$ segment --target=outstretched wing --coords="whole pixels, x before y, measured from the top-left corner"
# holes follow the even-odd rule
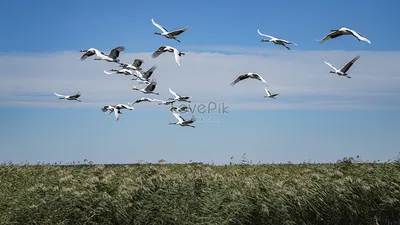
[[[179,114],[176,110],[176,108],[174,109],[175,108],[171,108],[171,111],[175,118],[180,122],[184,122],[185,121]]]
[[[125,47],[123,46],[119,46],[115,48],[110,51],[109,57],[113,59],[115,59],[119,57],[120,52],[125,50]]]
[[[66,96],[65,95],[61,95],[55,92],[54,93],[55,95],[59,97],[65,98]]]
[[[154,26],[155,26],[160,29],[163,33],[167,33],[168,31],[168,30],[155,22],[154,19],[151,19],[152,22]]]
[[[260,32],[258,28],[257,31],[259,35],[267,37],[273,39],[271,38],[275,38],[273,36],[267,35]]]
[[[119,120],[120,116],[120,111],[118,109],[114,109],[115,117],[117,121]]]
[[[232,83],[231,81],[231,86],[233,86],[242,80],[247,79],[249,77],[248,74],[242,74],[244,75],[239,75]]]
[[[75,98],[79,98],[81,96],[81,92],[79,91],[74,95],[73,95],[69,97]]]
[[[179,35],[189,29],[187,28],[189,27],[185,27],[185,28],[177,30],[175,30],[169,33],[169,35],[175,36]]]
[[[179,51],[178,50],[174,48],[173,51],[174,49],[174,54],[176,63],[180,66],[181,59],[181,55]]]
[[[157,67],[155,65],[153,66],[148,70],[144,73],[143,78],[148,79],[149,79],[151,75],[152,75],[154,71]]]
[[[155,90],[157,83],[155,80],[152,80],[150,84],[145,88],[145,91],[150,92]]]
[[[179,95],[170,88],[169,87],[169,92],[177,98],[178,98],[182,97]]]
[[[358,54],[355,58],[354,58],[343,67],[340,71],[343,71],[341,72],[346,73],[349,69],[360,57]]]
[[[135,109],[133,107],[123,104],[118,104],[116,107],[120,109],[126,109],[130,110]]]
[[[371,44],[370,40],[369,40],[366,38],[362,36],[362,35],[355,31],[350,29],[347,30],[352,33],[352,35],[358,39],[360,41],[364,41],[370,44]]]
[[[270,91],[266,88],[268,87],[265,87],[265,91],[269,97],[271,95]]]
[[[139,59],[135,59],[133,63],[132,62],[132,66],[133,66],[138,69],[140,68],[140,66],[145,62],[143,60]]]
[[[266,84],[267,87],[268,85],[267,83],[262,76],[258,74],[254,74],[256,75],[256,78],[257,76],[259,80]]]
[[[326,64],[330,67],[336,71],[338,70],[331,64],[325,61],[324,60],[325,64]]]
[[[80,59],[81,61],[82,59],[82,61],[91,56],[95,55],[95,52],[93,51],[88,51],[82,55]]]
[[[333,30],[335,31],[332,31],[328,34],[322,39],[320,40],[315,40],[317,41],[321,44],[327,40],[332,39],[330,38],[335,38],[340,36],[344,34],[343,33],[337,30]]]
[[[152,52],[152,58],[156,58],[161,54],[162,54],[164,50],[166,47],[167,46],[163,46],[159,47],[153,54]]]

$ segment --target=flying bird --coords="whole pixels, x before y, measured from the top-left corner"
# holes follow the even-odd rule
[[[154,34],[160,35],[170,39],[173,39],[179,42],[181,41],[176,38],[176,36],[177,36],[184,32],[189,28],[187,27],[186,27],[182,29],[176,30],[169,32],[168,31],[168,30],[155,22],[154,19],[151,19],[153,25],[160,29],[162,32],[163,33],[155,32]]]
[[[55,92],[54,93],[55,95],[59,97],[59,99],[74,100],[80,102],[82,101],[77,99],[81,96],[81,93],[79,91],[74,95],[62,95]]]
[[[344,66],[339,70],[336,68],[331,64],[325,61],[324,60],[325,64],[326,64],[334,70],[335,71],[330,71],[330,73],[334,73],[340,76],[346,76],[347,78],[351,78],[347,73],[347,72],[350,68],[360,57],[358,54],[357,56],[350,61]]]
[[[94,56],[92,55],[96,55],[98,56],[102,54],[105,54],[99,51],[100,50],[93,48],[89,48],[91,49],[84,50],[80,50],[80,52],[86,52],[79,58],[77,59],[80,59],[82,61],[89,57]]]
[[[139,91],[145,94],[152,94],[159,95],[159,93],[155,93],[154,91],[156,87],[157,83],[155,79],[154,79],[144,88],[140,89],[134,86],[132,89],[133,90]]]
[[[112,69],[109,71],[105,71],[104,69],[104,73],[107,74],[119,74],[130,75],[134,75],[134,72],[131,70],[127,69],[115,70],[117,69]]]
[[[296,43],[281,39],[273,37],[274,36],[267,35],[260,32],[258,28],[257,31],[260,34],[258,35],[264,36],[270,38],[269,40],[267,39],[262,39],[261,42],[271,42],[277,45],[281,45],[288,49],[289,51],[290,49],[288,46],[287,48],[287,44],[292,44],[297,46],[297,44]]]
[[[176,108],[171,108],[171,110],[170,110],[175,117],[178,121],[179,122],[171,122],[168,124],[173,124],[183,126],[187,126],[195,128],[196,127],[190,124],[194,123],[196,120],[193,116],[190,120],[186,120],[180,116],[178,112],[177,113]]]
[[[109,55],[107,55],[104,53],[99,51],[99,50],[92,48],[91,48],[87,50],[80,50],[80,52],[85,52],[85,54],[79,59],[83,60],[90,56],[94,55],[98,56],[93,60],[104,60],[110,62],[114,62],[119,63],[120,60],[118,59],[120,52],[125,50],[125,47],[123,46],[119,46],[111,50]]]
[[[124,69],[137,70],[141,70],[141,66],[144,62],[143,60],[139,59],[134,59],[134,62],[131,64],[120,63],[120,67],[123,67]]]
[[[108,105],[104,106],[101,110],[108,115],[109,114],[113,112],[115,113],[116,120],[118,121],[120,117],[120,114],[123,114],[119,111],[122,109],[124,109],[133,110],[134,108],[130,106],[123,104],[119,104],[115,105]]]
[[[162,101],[157,105],[174,105],[172,104],[176,101],[175,100],[165,101],[160,100]]]
[[[343,35],[351,35],[358,39],[359,41],[363,41],[368,43],[371,44],[370,40],[367,39],[357,32],[348,28],[343,27],[339,29],[332,29],[331,32],[322,39],[320,40],[315,40],[321,44],[327,40],[331,39],[336,38]]]
[[[137,72],[133,75],[136,76],[131,80],[138,80],[142,81],[138,83],[144,83],[149,84],[150,82],[150,80],[149,80],[152,75],[154,71],[157,67],[156,66],[152,66],[151,68],[144,72],[142,71],[134,71]]]
[[[276,96],[280,94],[278,93],[271,94],[271,93],[265,86],[265,91],[267,94],[267,95],[263,97],[266,98],[266,97],[275,99]]]
[[[161,46],[153,53],[152,54],[152,58],[156,58],[161,54],[165,52],[169,52],[174,53],[176,63],[180,66],[181,56],[186,54],[182,52],[181,52],[175,48],[174,48],[170,46]]]
[[[169,100],[180,101],[190,102],[189,103],[192,101],[187,100],[191,97],[189,96],[182,96],[173,91],[170,87],[169,89],[169,91],[173,96],[174,94],[175,98],[169,98]]]
[[[129,103],[129,105],[137,104],[138,103],[143,102],[147,102],[162,101],[157,99],[151,98],[147,98],[143,97],[139,99],[138,99],[134,102],[133,103]]]
[[[267,83],[259,74],[255,73],[248,73],[240,75],[232,82],[231,81],[231,86],[233,86],[239,82],[245,79],[249,78],[256,79],[266,84],[267,87],[268,85]]]

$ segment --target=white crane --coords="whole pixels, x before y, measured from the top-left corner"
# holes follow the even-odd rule
[[[124,69],[137,70],[141,70],[141,66],[144,62],[143,60],[139,59],[134,59],[134,62],[131,64],[120,63],[120,67],[123,67]]]
[[[329,63],[325,61],[324,60],[325,64],[326,64],[334,70],[335,71],[330,71],[330,73],[334,73],[340,76],[346,76],[347,78],[351,78],[347,73],[347,72],[350,68],[350,67],[361,57],[357,55],[357,56],[350,61],[344,66],[339,70]]]
[[[271,94],[271,93],[265,86],[265,93],[266,91],[267,95],[263,97],[265,98],[269,97],[267,98],[273,98],[274,100],[276,96],[280,94],[278,93]]]
[[[239,82],[245,79],[251,78],[252,79],[256,79],[266,84],[267,87],[268,85],[267,83],[259,74],[255,73],[247,73],[245,74],[240,75],[232,82],[231,83],[232,87],[233,86]]]
[[[177,36],[184,32],[188,29],[188,27],[182,28],[184,29],[175,30],[170,32],[165,28],[155,22],[154,19],[151,19],[153,25],[160,29],[162,32],[163,33],[155,32],[154,34],[160,35],[170,39],[173,39],[179,42],[181,41],[176,38],[176,36]]]
[[[151,67],[151,68],[144,72],[141,70],[140,72],[139,70],[135,71],[134,78],[131,79],[134,80],[140,80],[139,84],[146,83],[144,84],[149,84],[150,82],[150,80],[149,80],[152,75],[154,71],[157,67],[155,65]]]
[[[357,32],[351,29],[344,27],[343,27],[339,29],[332,29],[330,33],[326,35],[323,39],[319,40],[315,40],[321,44],[327,40],[331,39],[336,38],[343,35],[351,35],[353,36],[360,41],[363,41],[368,43],[371,44],[370,40],[367,39]]]
[[[174,53],[176,63],[180,66],[181,56],[186,54],[182,52],[181,52],[175,48],[174,48],[170,46],[161,46],[153,53],[152,54],[152,58],[156,58],[161,54],[165,52],[169,52]]]
[[[288,46],[287,48],[287,44],[292,44],[297,46],[297,44],[293,42],[277,38],[274,37],[269,35],[264,34],[259,31],[259,29],[257,29],[257,31],[259,34],[259,35],[270,38],[269,40],[265,39],[262,39],[261,42],[271,42],[277,45],[281,45],[288,49],[289,51],[290,49]]]
[[[120,114],[123,114],[119,111],[122,109],[133,110],[134,108],[130,106],[123,104],[118,104],[116,105],[108,105],[104,106],[101,110],[108,115],[109,114],[113,112],[115,113],[116,120],[118,121],[120,117]]]
[[[163,101],[161,100],[160,100],[152,98],[147,98],[143,97],[139,99],[138,98],[135,102],[131,103],[127,103],[130,105],[136,104],[142,102],[150,102],[159,101]]]
[[[80,52],[85,52],[85,54],[79,59],[83,60],[90,56],[94,55],[98,56],[93,60],[104,60],[110,62],[114,62],[119,63],[120,60],[118,59],[120,52],[125,50],[125,47],[123,46],[119,46],[111,50],[109,55],[107,55],[104,53],[94,48],[91,48],[87,50],[80,50]]]
[[[191,97],[189,96],[182,96],[173,91],[170,87],[169,89],[169,91],[173,96],[174,94],[175,98],[169,98],[169,100],[180,101],[190,102],[189,103],[192,101],[187,100]]]
[[[175,117],[178,121],[179,122],[172,122],[168,123],[171,125],[172,124],[183,126],[187,126],[195,128],[196,127],[190,124],[194,123],[196,120],[193,116],[190,120],[186,120],[180,116],[178,112],[175,110],[177,109],[171,108],[171,110],[170,110]]]
[[[59,99],[74,100],[80,102],[82,101],[77,99],[81,96],[81,93],[79,91],[74,95],[62,95],[55,92],[54,93],[55,95],[59,97]]]
[[[109,71],[104,70],[104,73],[107,74],[119,74],[130,75],[134,75],[134,72],[131,70],[127,69],[115,70],[117,69],[112,69]]]
[[[159,93],[155,93],[154,91],[156,87],[157,83],[155,79],[154,79],[144,88],[140,89],[134,86],[132,89],[133,90],[139,91],[145,94],[152,94],[159,95]]]

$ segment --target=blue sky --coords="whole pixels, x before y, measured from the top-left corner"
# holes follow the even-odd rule
[[[400,148],[400,106],[400,78],[399,73],[400,47],[396,44],[399,31],[396,24],[400,17],[395,10],[400,6],[397,1],[339,1],[331,2],[311,1],[293,2],[280,6],[271,2],[254,1],[221,3],[207,0],[198,2],[178,1],[117,1],[72,1],[64,2],[42,1],[0,1],[0,25],[4,33],[0,36],[0,124],[0,162],[63,162],[91,160],[97,163],[128,163],[142,160],[152,162],[162,159],[173,162],[199,161],[203,162],[228,163],[232,155],[238,161],[244,152],[252,162],[296,162],[311,161],[320,162],[335,161],[340,158],[359,155],[366,160],[386,160],[396,158]],[[126,51],[121,53],[121,60],[131,63],[135,57],[145,60],[144,69],[157,65],[154,76],[159,83],[157,89],[161,94],[156,98],[169,99],[168,86],[179,93],[192,96],[192,107],[213,102],[228,105],[228,114],[193,112],[200,119],[195,129],[168,125],[175,120],[168,108],[151,103],[136,104],[134,111],[124,111],[118,122],[113,115],[106,115],[99,110],[103,105],[132,102],[144,95],[130,90],[137,83],[124,76],[104,75],[103,70],[116,68],[115,64],[90,60],[75,60],[82,55],[78,50],[94,47],[106,52],[119,45],[126,45]],[[281,93],[276,99],[266,99],[262,84],[251,79],[231,88],[229,84],[238,74],[256,71],[267,80],[271,91]],[[319,44],[313,39],[322,39],[330,30],[344,26],[355,30],[372,41],[371,45],[347,35]],[[178,67],[168,53],[154,60],[149,55],[161,45],[170,45],[188,53],[182,60],[182,66]],[[151,24],[151,18],[171,31],[189,25],[189,30],[180,36],[181,44],[153,34],[158,29]],[[324,59],[339,68],[356,55],[361,55],[360,60],[350,69],[351,79],[331,75]],[[262,37],[257,34],[257,27],[261,32],[298,43],[290,51],[270,43],[260,43]],[[57,99],[52,93],[73,94],[78,90],[82,92],[81,103]]]

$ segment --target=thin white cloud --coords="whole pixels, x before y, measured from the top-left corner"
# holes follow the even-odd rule
[[[400,52],[352,51],[315,51],[281,50],[271,51],[249,48],[185,46],[181,50],[187,54],[182,57],[181,68],[176,64],[172,54],[166,53],[155,59],[151,58],[151,52],[141,53],[121,52],[121,61],[131,63],[135,57],[145,60],[143,67],[147,69],[154,65],[158,66],[153,76],[159,82],[156,90],[161,95],[153,97],[165,100],[172,96],[168,91],[168,87],[179,93],[192,96],[193,102],[224,102],[230,105],[230,109],[367,109],[398,108],[400,104],[400,77],[398,73],[400,66],[397,62],[400,60]],[[84,61],[76,60],[82,54],[78,52],[59,52],[55,53],[18,55],[14,54],[0,56],[0,107],[100,107],[105,104],[126,103],[146,95],[131,90],[134,85],[142,87],[128,75],[106,75],[102,71],[117,68],[117,64],[89,59]],[[270,91],[280,93],[277,99],[265,99],[263,84],[254,80],[246,80],[233,87],[228,84],[237,76],[247,72],[257,72],[267,80]],[[360,60],[350,69],[351,79],[337,76],[329,73],[330,68],[322,62],[326,60],[339,68],[356,55],[361,55]],[[81,103],[57,99],[52,93],[73,94],[78,90],[82,92]],[[197,52],[201,50],[222,51],[236,54]],[[154,107],[154,104],[141,104],[140,107]]]

